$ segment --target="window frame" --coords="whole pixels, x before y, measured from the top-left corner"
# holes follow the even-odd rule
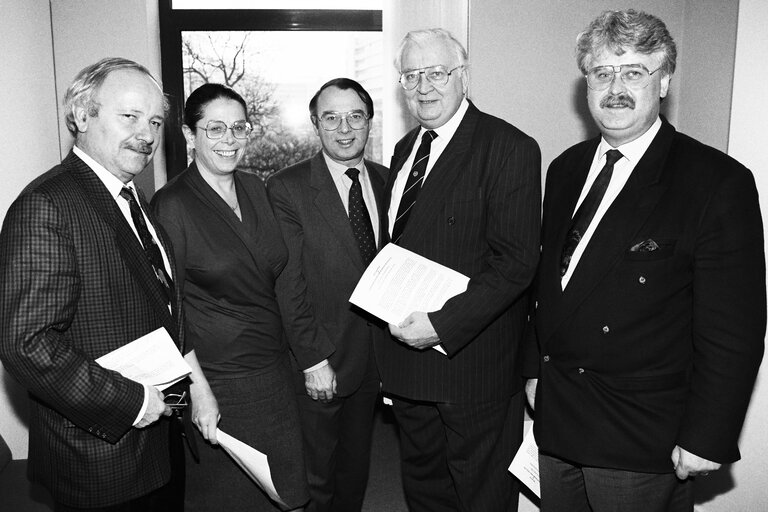
[[[181,132],[184,100],[182,45],[182,32],[189,31],[376,31],[382,31],[382,12],[378,10],[299,10],[251,9],[247,10],[233,9],[172,9],[172,0],[159,0],[159,9],[162,83],[170,106],[164,131],[167,177],[168,181],[187,167],[186,142]]]

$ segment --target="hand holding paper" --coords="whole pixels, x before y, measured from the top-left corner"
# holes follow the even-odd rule
[[[470,279],[462,274],[394,244],[390,243],[382,249],[367,268],[350,298],[350,302],[389,323],[392,334],[400,339],[412,341],[414,348],[423,348],[432,347],[445,354],[444,350],[438,345],[439,339],[426,313],[440,310],[447,300],[465,291]]]
[[[423,349],[436,346],[440,340],[432,325],[427,313],[419,311],[410,314],[406,318],[399,326],[391,324],[389,326],[392,335],[404,343],[416,349]]]

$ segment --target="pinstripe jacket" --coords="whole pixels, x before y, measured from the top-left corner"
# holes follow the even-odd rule
[[[520,390],[521,382],[517,354],[525,324],[528,305],[527,291],[534,275],[539,253],[540,203],[541,195],[539,147],[533,139],[503,120],[481,112],[472,103],[454,135],[433,167],[420,192],[400,241],[401,246],[471,277],[468,290],[445,303],[442,309],[428,315],[449,357],[434,350],[416,351],[391,339],[376,344],[376,353],[384,391],[410,399],[458,403],[502,398]],[[395,148],[381,213],[385,233],[389,233],[387,212],[394,182],[413,147],[419,131],[417,127],[399,141]]]
[[[7,370],[31,393],[29,462],[33,478],[48,488],[57,502],[79,507],[104,506],[124,502],[147,493],[165,483],[170,476],[167,423],[164,419],[145,429],[131,428],[143,402],[143,386],[97,365],[93,360],[159,327],[165,327],[183,351],[183,336],[178,294],[174,297],[171,315],[138,240],[101,181],[84,162],[71,152],[63,162],[32,183],[16,200],[7,213],[0,236],[0,357]],[[159,229],[158,234],[168,254],[172,253]]]

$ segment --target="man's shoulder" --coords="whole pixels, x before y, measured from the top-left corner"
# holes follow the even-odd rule
[[[370,170],[374,170],[377,174],[385,180],[389,172],[389,169],[383,165],[376,162],[365,159],[364,162],[366,167]]]
[[[673,137],[670,152],[674,154],[706,167],[721,168],[724,166],[743,168],[745,167],[731,156],[716,148],[708,145],[690,136],[676,130]]]
[[[311,157],[279,170],[267,179],[267,189],[272,184],[279,182],[286,184],[292,182],[304,180],[308,179],[314,161],[318,158],[322,159],[321,153],[318,153]]]

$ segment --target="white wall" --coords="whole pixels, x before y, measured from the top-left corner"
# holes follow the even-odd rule
[[[47,0],[3,1],[3,14],[0,18],[0,46],[3,50],[3,69],[0,75],[0,88],[3,92],[3,111],[6,134],[4,143],[0,147],[0,218],[4,218],[7,210],[13,200],[28,182],[59,161],[59,141],[52,47],[49,4]],[[26,414],[26,395],[18,384],[0,366],[0,433],[7,441],[15,458],[25,458],[27,449]]]
[[[764,226],[768,225],[768,152],[765,147],[768,136],[768,99],[765,92],[768,81],[768,22],[768,3],[764,0],[740,0],[738,18],[738,34],[736,43],[735,66],[731,111],[728,153],[751,169],[755,176],[761,199],[761,207]],[[762,512],[768,509],[768,413],[768,359],[764,358],[740,441],[742,460],[732,466],[730,474],[736,489],[716,496],[699,508],[703,512]]]

